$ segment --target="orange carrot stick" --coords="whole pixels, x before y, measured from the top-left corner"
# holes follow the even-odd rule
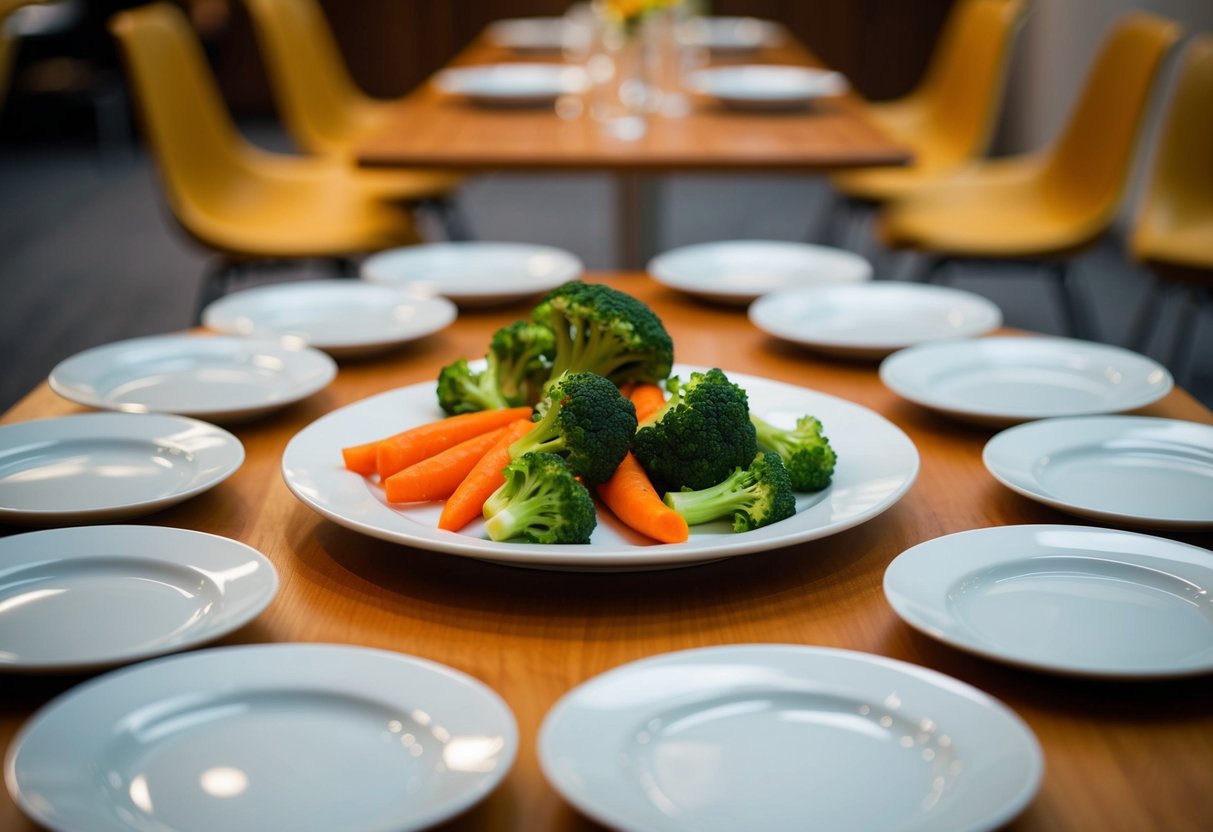
[[[666,402],[664,390],[656,384],[636,384],[629,396],[635,407],[638,422],[642,422],[662,407]]]
[[[508,426],[505,432],[472,469],[451,495],[445,504],[438,523],[438,528],[450,531],[458,531],[481,514],[486,500],[505,480],[502,470],[510,461],[509,447],[515,441],[531,430],[537,424],[528,420],[518,421]]]
[[[472,438],[401,470],[383,481],[388,502],[413,502],[446,499],[451,495],[475,465],[493,446],[509,427],[502,427]]]
[[[664,543],[677,543],[686,541],[690,535],[688,525],[683,517],[664,503],[652,485],[645,471],[629,451],[611,478],[597,487],[597,493],[617,517],[634,530]]]
[[[347,456],[347,467],[367,475],[377,470],[383,480],[398,471],[447,449],[465,440],[503,426],[521,418],[529,418],[531,409],[524,407],[461,414],[421,425],[374,443],[376,463],[369,471],[349,466],[351,455],[357,463],[364,460],[357,448],[353,449],[356,453]]]
[[[620,395],[625,398],[630,398],[632,393],[636,386],[636,382],[625,382],[618,385]]]

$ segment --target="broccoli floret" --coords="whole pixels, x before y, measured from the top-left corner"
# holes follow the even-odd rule
[[[517,321],[498,330],[492,337],[484,369],[478,372],[471,369],[465,359],[460,359],[442,369],[438,378],[437,394],[440,407],[449,415],[533,404],[538,399],[549,372],[545,357],[552,353],[555,337],[546,327],[526,321]]]
[[[666,490],[703,489],[721,482],[735,469],[749,466],[757,450],[755,427],[749,421],[748,395],[719,369],[712,369],[704,373],[693,373],[684,385],[674,378],[667,385],[671,395],[661,410],[651,416],[635,435],[632,449],[637,459],[655,481]]]
[[[596,510],[588,490],[578,482],[561,457],[550,453],[528,453],[509,463],[503,470],[506,481],[485,503],[486,530],[491,539],[498,541],[520,538],[530,542],[544,544],[571,543],[586,544],[596,525]]]
[[[807,415],[798,419],[795,428],[789,430],[776,427],[751,414],[751,420],[756,429],[758,445],[779,455],[787,469],[793,489],[801,492],[822,490],[829,485],[835,468],[836,454],[830,445],[827,437],[822,434],[822,424],[818,419]]]
[[[737,468],[723,482],[705,489],[667,492],[663,500],[684,518],[689,525],[696,525],[731,515],[734,531],[739,532],[753,530],[792,516],[796,509],[796,501],[787,472],[779,456],[775,454],[758,452],[747,469]]]
[[[550,380],[554,380],[564,373],[595,372],[618,384],[630,381],[657,382],[668,377],[673,363],[673,342],[657,315],[645,304],[631,296],[602,284],[587,284],[580,281],[570,281],[549,292],[532,312],[532,320],[549,328],[554,333],[555,343]]]
[[[509,407],[510,403],[502,394],[498,388],[495,375],[489,368],[478,372],[471,369],[465,359],[460,359],[442,368],[438,377],[437,388],[438,403],[444,412],[450,415]]]
[[[537,408],[538,422],[534,428],[510,447],[510,457],[516,459],[529,452],[537,451],[561,454],[567,458],[568,468],[589,483],[600,483],[610,478],[628,450],[637,425],[634,406],[608,379],[593,373],[583,372],[563,375],[552,384]]]

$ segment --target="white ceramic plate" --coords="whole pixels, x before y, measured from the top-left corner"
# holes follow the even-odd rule
[[[332,279],[294,282],[258,287],[229,294],[207,306],[203,314],[204,325],[223,334],[259,337],[295,337],[336,357],[370,354],[416,340],[443,329],[457,318],[457,308],[445,298],[419,295],[400,288],[373,285],[359,281]]]
[[[584,264],[573,254],[557,248],[528,244],[477,242],[427,244],[401,248],[375,254],[365,260],[362,266],[362,278],[370,282],[407,288],[415,292],[441,295],[464,307],[485,306],[513,302],[536,296],[580,276],[584,270]]]
[[[1213,427],[1190,422],[1147,417],[1109,416],[1043,420],[1009,429],[996,435],[986,445],[982,456],[987,469],[1000,482],[1021,495],[1067,512],[1112,523],[1173,530],[1213,528]]]
[[[745,305],[763,295],[786,288],[836,284],[860,283],[872,279],[872,266],[865,258],[845,250],[803,243],[753,240],[738,240],[691,245],[662,253],[649,262],[646,270],[659,283],[715,302]]]
[[[884,580],[885,595],[899,616],[918,630],[951,645],[985,657],[1035,669],[1074,675],[1131,679],[1182,676],[1213,671],[1213,552],[1165,539],[1116,530],[1056,525],[994,527],[959,533],[924,542],[899,555],[888,567]]]
[[[806,67],[755,64],[742,66],[715,67],[690,73],[686,82],[688,89],[698,94],[710,97],[727,106],[740,109],[757,110],[787,109],[801,107],[818,98],[842,95],[848,91],[849,86],[845,78],[837,72]]]
[[[991,337],[924,344],[900,351],[883,360],[879,375],[886,386],[904,399],[966,421],[997,428],[1041,418],[1115,413],[1144,407],[1167,395],[1174,383],[1166,367],[1144,356],[1118,347],[1066,338],[1026,337]]]
[[[686,42],[692,45],[705,47],[714,52],[725,52],[730,53],[749,52],[778,45],[782,39],[781,27],[776,23],[751,17],[729,16],[694,17],[684,25],[683,36]]]
[[[535,106],[551,104],[562,95],[581,93],[587,86],[583,68],[555,63],[502,63],[450,68],[439,71],[434,77],[438,89],[447,94],[466,98],[477,104],[491,106]]]
[[[1034,797],[1042,777],[1042,756],[1034,735],[1011,710],[977,689],[926,668],[864,653],[793,645],[737,645],[676,652],[623,665],[586,682],[559,701],[546,717],[539,735],[539,759],[545,774],[557,791],[583,813],[610,827],[638,832],[732,832],[736,830],[851,830],[912,832],[995,829],[1010,820]]]
[[[71,401],[103,410],[172,413],[226,422],[253,418],[305,398],[326,387],[336,375],[336,363],[325,353],[287,340],[260,340],[223,336],[206,337],[180,334],[129,339],[90,349],[64,360],[51,371],[48,381],[52,390]]]
[[[1000,327],[1003,315],[995,304],[979,295],[948,287],[919,284],[869,282],[864,284],[799,288],[775,292],[759,299],[749,308],[749,319],[760,329],[776,337],[830,354],[854,358],[881,358],[897,350],[924,342],[982,335]]]
[[[213,425],[183,417],[156,414],[88,413],[0,426],[0,523],[45,524],[109,521],[148,514],[185,500],[216,486],[241,467],[245,449],[235,436]]]
[[[150,526],[95,526],[32,532],[0,538],[0,670],[31,672],[79,672],[135,661],[199,645],[238,629],[264,610],[276,594],[278,579],[272,564],[256,550],[234,540],[190,530]]]
[[[491,23],[486,30],[489,37],[496,45],[521,52],[560,52],[565,44],[566,21],[561,17],[527,17],[501,20]]]
[[[484,798],[508,772],[518,747],[514,716],[499,696],[474,679],[443,665],[395,653],[347,646],[292,644],[227,647],[158,660],[111,673],[68,691],[37,712],[9,746],[5,769],[9,793],[33,820],[59,832],[132,832],[157,828],[186,832],[291,830],[295,832],[399,832],[422,829],[456,815]]]
[[[283,470],[287,485],[302,502],[340,525],[385,540],[451,554],[541,568],[635,570],[690,564],[781,547],[825,537],[873,518],[897,502],[913,483],[920,463],[913,443],[896,427],[869,409],[825,394],[753,376],[730,374],[730,379],[746,389],[752,410],[773,423],[791,427],[797,417],[807,413],[819,417],[839,460],[832,485],[820,493],[798,495],[796,516],[751,532],[735,534],[728,523],[718,522],[694,527],[689,541],[678,544],[656,544],[622,526],[605,507],[598,510],[599,524],[588,545],[549,545],[489,541],[479,520],[459,534],[436,529],[441,503],[388,505],[378,485],[342,467],[340,448],[374,440],[441,417],[432,383],[417,384],[365,399],[326,415],[295,435],[284,452]],[[674,371],[682,376],[696,368],[680,366]]]

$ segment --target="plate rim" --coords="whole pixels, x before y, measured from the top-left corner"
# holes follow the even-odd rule
[[[1075,516],[1129,524],[1135,527],[1179,531],[1213,528],[1213,511],[1206,519],[1191,519],[1107,510],[1090,504],[1073,502],[1052,496],[1041,489],[1030,488],[1012,478],[1007,469],[993,458],[1000,446],[1019,437],[1023,433],[1044,432],[1070,424],[1076,424],[1095,429],[1115,423],[1125,424],[1126,430],[1113,434],[1100,433],[1097,437],[1110,438],[1122,435],[1133,426],[1162,425],[1181,426],[1188,429],[1205,430],[1213,434],[1213,426],[1197,422],[1172,418],[1115,414],[1102,414],[1086,416],[1058,417],[1036,420],[1007,428],[994,435],[983,445],[982,462],[988,473],[1003,486],[1028,499]],[[1017,433],[1012,436],[1003,436],[1013,431]]]
[[[220,617],[220,626],[166,643],[118,651],[89,660],[45,662],[11,662],[0,659],[0,674],[54,674],[88,672],[121,666],[167,656],[215,641],[244,627],[264,612],[277,595],[280,585],[278,572],[268,557],[248,544],[216,534],[175,527],[115,525],[79,526],[31,531],[0,539],[0,549],[29,545],[32,538],[44,539],[49,537],[80,538],[73,551],[50,559],[55,564],[85,561],[100,554],[77,555],[76,550],[92,546],[94,552],[112,544],[111,539],[126,548],[117,555],[125,559],[170,565],[198,571],[197,564],[181,560],[167,551],[165,537],[191,541],[245,555],[258,565],[257,574],[263,583],[252,585],[248,606],[223,619],[223,609],[214,614]],[[2,566],[6,569],[14,564],[6,559]]]
[[[541,771],[551,787],[583,813],[599,822],[613,827],[624,822],[564,788],[561,772],[550,760],[552,737],[561,719],[567,719],[577,697],[609,677],[667,665],[675,667],[698,658],[753,656],[756,666],[764,656],[779,654],[791,656],[794,661],[813,662],[851,661],[914,679],[939,691],[962,697],[1002,720],[1024,740],[1028,777],[1012,800],[985,823],[967,829],[990,830],[999,828],[1020,814],[1036,796],[1042,784],[1045,764],[1040,742],[1025,720],[1007,704],[973,685],[928,667],[873,653],[839,647],[790,643],[750,643],[746,642],[705,646],[672,651],[625,662],[594,675],[563,694],[544,715],[536,740],[536,753]]]
[[[701,564],[725,558],[779,549],[834,535],[876,518],[898,503],[911,489],[921,469],[921,456],[911,438],[899,427],[876,411],[841,397],[765,377],[727,371],[730,379],[744,387],[756,381],[810,394],[847,409],[866,412],[882,423],[910,464],[898,485],[863,511],[836,523],[780,534],[777,524],[737,535],[723,543],[686,548],[686,544],[655,544],[634,547],[637,551],[612,548],[594,555],[592,545],[550,545],[519,543],[492,543],[458,532],[437,531],[425,536],[396,531],[351,519],[327,507],[307,493],[310,489],[297,481],[290,468],[309,432],[322,422],[347,416],[397,396],[432,392],[434,382],[426,381],[386,391],[334,410],[301,429],[290,440],[282,454],[281,471],[288,488],[303,505],[343,527],[371,537],[411,547],[490,562],[531,568],[630,571]],[[673,374],[706,370],[702,366],[677,364]],[[334,448],[334,469],[346,474],[339,464],[339,448]]]
[[[9,744],[4,757],[4,779],[9,795],[28,817],[60,832],[74,832],[58,825],[37,806],[29,802],[17,783],[18,756],[35,731],[43,728],[48,719],[58,717],[62,706],[76,706],[78,699],[98,695],[94,692],[115,685],[129,684],[128,677],[138,678],[139,674],[159,674],[162,667],[176,663],[240,662],[243,656],[259,653],[303,653],[310,661],[297,663],[312,672],[321,664],[316,655],[339,653],[367,661],[386,662],[409,668],[409,672],[431,673],[460,686],[481,699],[481,703],[494,719],[500,719],[506,742],[502,754],[503,763],[491,773],[475,782],[475,787],[459,799],[399,826],[392,825],[393,832],[414,832],[457,816],[488,797],[504,780],[516,763],[520,743],[517,719],[507,701],[494,689],[470,674],[435,660],[396,651],[359,645],[324,642],[286,642],[249,644],[209,648],[178,655],[169,655],[106,673],[71,688],[45,703],[23,723]],[[334,691],[333,680],[316,674],[316,685]],[[358,832],[380,832],[371,827],[364,827]]]
[[[819,98],[833,97],[845,94],[851,88],[845,76],[838,71],[793,64],[749,63],[745,64],[714,66],[695,70],[688,75],[686,81],[687,88],[694,93],[715,99],[721,102],[740,102],[750,104],[771,104],[814,101]],[[823,84],[828,82],[833,85],[830,89],[819,91],[806,89],[798,92],[789,91],[774,95],[741,95],[712,89],[712,80],[724,76],[749,72],[753,74],[755,70],[762,72],[776,72],[791,76],[800,76],[807,80],[814,79]]]
[[[882,582],[882,590],[889,605],[901,621],[923,635],[962,652],[1012,667],[1047,673],[1070,678],[1118,681],[1144,681],[1188,678],[1207,675],[1213,671],[1213,656],[1204,664],[1176,670],[1142,670],[1106,668],[1076,668],[1053,662],[1012,654],[976,640],[965,640],[947,632],[942,632],[921,620],[907,609],[906,594],[890,587],[890,573],[894,571],[894,565],[901,561],[900,570],[906,569],[912,552],[928,549],[942,539],[975,536],[1018,535],[1028,536],[1036,532],[1056,532],[1095,534],[1106,534],[1149,541],[1164,548],[1189,551],[1207,557],[1213,553],[1200,547],[1153,535],[1120,529],[1060,524],[1022,524],[1004,526],[982,527],[955,532],[918,543],[898,554],[886,568]],[[957,577],[966,574],[963,570],[956,570]],[[1029,547],[1022,545],[1016,551],[1020,552]],[[1205,566],[1213,575],[1213,565]],[[902,562],[902,556],[910,556]]]
[[[579,92],[580,85],[571,86],[559,82],[560,76],[578,77],[581,71],[578,67],[553,61],[503,61],[473,64],[442,68],[433,74],[432,81],[438,90],[446,95],[468,98],[473,101],[496,102],[524,101],[533,102],[552,101],[563,95]],[[550,76],[555,82],[551,88],[547,87],[532,89],[504,91],[480,89],[469,89],[461,85],[457,79],[474,78],[479,75],[501,72],[504,67],[506,74],[516,74],[523,69]]]
[[[249,338],[221,334],[209,335],[179,332],[122,339],[80,351],[59,362],[48,375],[48,385],[56,394],[72,402],[105,411],[175,415],[206,419],[234,419],[259,415],[296,403],[327,387],[337,375],[337,366],[331,356],[313,347],[292,344],[291,339]],[[112,404],[100,396],[80,390],[62,378],[64,370],[73,368],[73,364],[128,349],[160,343],[169,345],[188,344],[192,341],[226,345],[232,348],[244,347],[250,350],[263,350],[277,357],[285,355],[312,362],[316,376],[306,384],[295,384],[278,399],[232,405],[214,405],[183,410],[158,408],[132,403]]]
[[[228,455],[226,459],[216,459],[224,464],[202,481],[188,488],[169,495],[132,503],[83,509],[18,509],[0,504],[0,522],[19,524],[76,523],[97,520],[141,517],[191,499],[220,485],[240,469],[246,458],[246,450],[238,437],[223,428],[201,420],[182,415],[166,413],[139,413],[105,410],[28,420],[0,426],[0,435],[18,428],[28,429],[38,425],[82,425],[86,422],[121,422],[134,425],[136,420],[175,421],[180,427],[204,431],[223,440],[219,450]],[[113,433],[99,434],[95,431],[103,426],[86,430],[80,438],[101,439],[113,437]],[[213,449],[203,449],[202,454]]]

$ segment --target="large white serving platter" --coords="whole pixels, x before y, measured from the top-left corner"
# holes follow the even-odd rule
[[[560,52],[565,45],[568,24],[564,17],[528,17],[504,19],[493,22],[486,29],[487,36],[498,46],[520,52]]]
[[[907,347],[926,342],[983,335],[999,327],[1003,316],[996,305],[980,295],[948,287],[930,285],[883,282],[868,282],[860,284],[796,288],[771,293],[755,301],[749,309],[749,319],[760,329],[778,338],[826,353],[851,358],[876,359]]]
[[[244,460],[244,447],[234,435],[210,424],[183,417],[157,414],[87,413],[0,426],[0,523],[47,524],[110,521],[152,513],[211,489],[236,471]]]
[[[1021,495],[1067,512],[1117,524],[1176,530],[1213,528],[1213,427],[1186,421],[1130,416],[1106,416],[1043,420],[1007,429],[988,441],[982,455],[987,469],[1000,482]]]
[[[518,301],[541,294],[581,275],[585,269],[582,261],[569,252],[553,247],[527,244],[484,242],[455,242],[419,245],[390,250],[373,255],[364,261],[361,273],[364,280],[375,283],[406,288],[414,292],[440,295],[454,301],[462,307],[486,306]]]
[[[252,548],[227,538],[177,528],[148,526],[94,526],[31,532],[0,539],[0,670],[26,672],[80,672],[148,658],[202,644],[238,629],[259,614],[274,598],[279,580],[270,561]]]
[[[588,86],[583,68],[556,63],[502,63],[457,67],[440,70],[434,77],[434,84],[444,93],[465,98],[478,105],[504,107],[540,106],[554,103],[560,96],[581,93]]]
[[[592,679],[563,697],[546,716],[539,735],[539,761],[551,785],[581,812],[613,828],[641,832],[731,832],[735,830],[914,831],[995,829],[1017,815],[1035,795],[1042,777],[1042,753],[1029,728],[1006,706],[964,683],[925,668],[869,654],[836,649],[786,645],[736,645],[675,652],[624,665]]]
[[[473,678],[440,664],[392,652],[337,645],[289,644],[218,648],[154,661],[109,674],[66,692],[37,712],[8,747],[5,780],[13,799],[34,821],[58,832],[143,832],[152,829],[188,832],[291,830],[295,832],[403,832],[425,828],[452,817],[484,798],[509,771],[517,750],[517,728],[512,714],[498,695]]]
[[[1165,396],[1173,386],[1173,378],[1164,366],[1142,355],[1118,347],[1067,338],[1026,336],[1022,337],[990,337],[923,344],[894,353],[882,362],[879,375],[886,386],[903,398],[947,415],[982,425],[1000,427],[1041,418],[1117,413],[1146,406]]]
[[[659,283],[699,297],[721,303],[744,305],[765,294],[794,287],[860,283],[872,279],[872,265],[863,257],[841,249],[803,243],[756,240],[735,240],[692,245],[671,250],[655,257],[647,266],[648,273]]]
[[[404,289],[345,279],[329,279],[293,282],[257,287],[226,295],[207,306],[201,317],[204,325],[223,334],[256,337],[294,337],[335,357],[344,357],[371,354],[422,338],[443,329],[457,318],[457,308],[443,297],[427,296]]]
[[[458,534],[436,528],[442,503],[388,504],[377,484],[342,467],[341,447],[372,441],[441,417],[432,382],[412,385],[359,401],[320,418],[292,438],[283,455],[283,472],[288,487],[302,502],[340,525],[385,540],[456,555],[541,568],[622,570],[662,568],[769,550],[825,537],[869,520],[895,504],[912,485],[919,467],[918,453],[909,438],[894,425],[866,407],[816,391],[753,376],[730,374],[729,378],[747,390],[752,411],[774,424],[790,428],[798,417],[809,413],[819,418],[839,460],[833,482],[822,492],[798,495],[796,516],[754,531],[736,534],[725,521],[695,526],[687,543],[657,544],[621,525],[606,508],[599,507],[597,527],[588,545],[548,545],[488,540],[479,519]],[[683,376],[698,368],[679,366],[674,372]]]
[[[129,339],[86,350],[61,362],[49,374],[50,389],[71,401],[104,410],[171,413],[227,422],[253,418],[300,400],[326,387],[336,375],[336,363],[325,353],[288,340],[274,340],[178,334]]]
[[[918,630],[951,645],[985,657],[1033,669],[1073,675],[1133,679],[1185,676],[1213,671],[1213,552],[1161,538],[1117,530],[1057,525],[995,527],[962,532],[924,542],[902,553],[889,565],[884,578],[885,595],[899,616]]]
[[[819,98],[842,95],[848,91],[849,85],[844,76],[836,72],[808,67],[756,64],[752,65],[717,67],[695,71],[688,75],[685,86],[693,92],[712,98],[728,107],[750,110],[776,110],[802,107]]]
[[[685,23],[680,34],[687,44],[706,48],[713,52],[730,53],[750,52],[779,45],[783,38],[782,29],[778,23],[751,17],[737,16],[708,16],[692,18]]]

